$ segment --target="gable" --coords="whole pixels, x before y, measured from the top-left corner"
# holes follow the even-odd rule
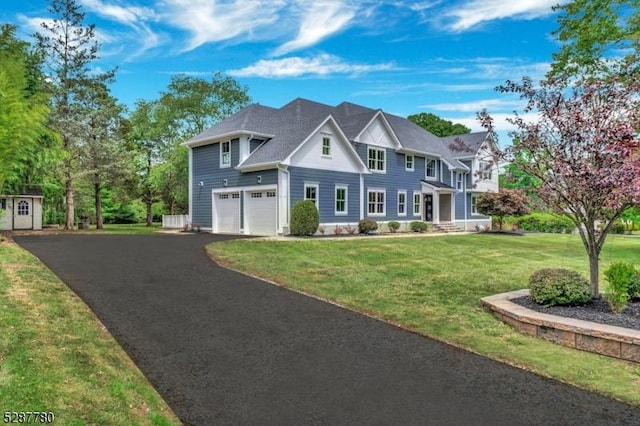
[[[312,133],[284,163],[291,166],[342,172],[363,173],[366,169],[364,165],[351,145],[333,119],[330,117]],[[329,155],[325,155],[323,151],[323,145],[325,137],[329,139]]]
[[[358,142],[369,145],[387,148],[396,149],[400,148],[400,146],[396,136],[393,132],[391,128],[383,117],[383,115],[379,113],[374,117],[355,139]]]

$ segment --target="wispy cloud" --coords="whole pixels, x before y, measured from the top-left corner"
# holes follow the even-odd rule
[[[450,30],[456,32],[460,32],[472,29],[486,22],[505,18],[524,20],[528,20],[551,15],[553,5],[566,3],[569,0],[515,0],[511,1],[497,0],[468,0],[444,10],[443,14],[445,27]]]
[[[460,112],[477,112],[485,109],[489,111],[510,111],[522,109],[525,105],[524,101],[516,100],[494,99],[481,99],[481,100],[457,103],[445,103],[422,105],[420,108],[439,111]]]
[[[392,63],[369,64],[349,63],[336,56],[327,54],[321,54],[314,57],[291,57],[276,59],[264,59],[246,67],[241,69],[232,70],[226,71],[229,75],[237,77],[288,78],[286,77],[316,76],[326,76],[332,74],[340,74],[355,75],[372,72],[381,71],[389,71],[399,69]]]
[[[121,6],[117,4],[109,3],[99,0],[81,0],[82,5],[96,14],[120,23],[135,27],[139,25],[141,21],[157,18],[153,9],[147,7],[127,6]]]
[[[276,49],[275,55],[279,56],[297,50],[314,45],[328,37],[346,28],[355,16],[357,10],[357,6],[347,2],[339,0],[310,0],[308,1],[299,1],[297,5],[302,12],[297,35],[294,39],[285,43]]]

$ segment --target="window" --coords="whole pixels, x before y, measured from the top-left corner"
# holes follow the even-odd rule
[[[250,196],[252,198],[262,198],[263,195],[262,192],[252,192]]]
[[[347,186],[336,186],[335,193],[335,215],[347,215]]]
[[[229,194],[228,193],[226,194],[219,194],[218,197],[220,199],[227,199],[229,198]]]
[[[312,201],[318,208],[318,185],[316,184],[305,184],[304,189],[304,200],[308,200]]]
[[[461,173],[457,173],[456,176],[456,188],[459,190],[463,190],[463,183],[464,175]]]
[[[405,167],[406,171],[414,171],[414,156],[412,155],[405,155]]]
[[[6,208],[6,199],[2,198],[4,199],[0,199],[0,210],[5,210]]]
[[[239,199],[240,197],[240,193],[237,192],[232,194],[232,199]]]
[[[371,216],[385,216],[385,190],[368,190],[368,214]]]
[[[480,161],[479,164],[479,169],[480,179],[483,180],[491,180],[492,178],[492,168],[491,163],[484,161]]]
[[[322,140],[322,155],[325,156],[330,156],[331,154],[331,140],[329,136],[324,136]]]
[[[226,141],[228,142],[222,142],[220,145],[221,158],[220,162],[220,166],[223,167],[229,167],[231,164],[231,162],[230,141]]]
[[[385,149],[368,148],[368,168],[373,171],[381,172],[385,172]]]
[[[413,198],[413,215],[416,216],[420,216],[421,214],[421,194],[419,193],[415,193],[414,191]]]
[[[268,198],[272,198],[276,197],[276,192],[274,191],[267,191],[266,196]]]
[[[18,202],[18,215],[22,216],[23,215],[29,215],[29,204],[27,201],[23,200],[22,200]]]
[[[406,192],[404,191],[399,191],[398,194],[398,216],[406,216]]]
[[[426,159],[425,164],[425,176],[426,178],[435,179],[436,177],[436,161],[432,159]]]
[[[471,214],[474,215],[480,215],[480,214],[477,210],[477,206],[478,194],[472,194],[471,197]]]

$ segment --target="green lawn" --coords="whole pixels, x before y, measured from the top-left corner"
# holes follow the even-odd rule
[[[571,349],[521,334],[495,318],[480,305],[479,299],[488,295],[525,288],[530,274],[537,269],[545,267],[565,267],[588,274],[587,257],[578,236],[570,235],[530,234],[523,237],[485,235],[457,235],[414,238],[377,238],[329,240],[312,239],[284,241],[266,240],[237,240],[210,244],[208,248],[211,255],[221,263],[273,281],[297,290],[331,300],[350,308],[490,357],[500,360],[640,406],[640,365]],[[601,270],[612,261],[639,262],[640,239],[633,237],[611,236],[603,249]]]
[[[41,411],[54,413],[56,424],[73,425],[176,425],[180,422],[115,340],[102,326],[87,306],[34,256],[8,241],[0,242],[0,414],[9,411]]]

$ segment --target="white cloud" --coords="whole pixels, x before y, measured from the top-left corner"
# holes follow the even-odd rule
[[[128,6],[120,6],[116,4],[110,4],[100,0],[81,0],[82,5],[96,14],[123,24],[135,27],[139,25],[140,21],[155,18],[155,13],[152,9],[144,7]]]
[[[273,25],[281,25],[278,21],[280,9],[286,4],[283,0],[248,0],[225,2],[218,0],[166,0],[162,3],[164,7],[161,16],[166,22],[191,34],[190,40],[184,48],[187,52],[207,43],[225,41],[245,37],[246,39],[259,38],[262,31],[270,31]]]
[[[328,37],[344,29],[349,25],[356,14],[357,7],[340,0],[312,0],[310,1],[299,1],[298,4],[302,11],[298,32],[297,36],[292,40],[281,45],[275,52],[277,56],[314,45]]]
[[[239,77],[285,78],[290,77],[297,77],[309,75],[324,76],[332,74],[359,74],[378,71],[388,71],[397,69],[394,64],[390,63],[372,64],[351,64],[346,62],[337,56],[326,54],[321,54],[314,57],[290,57],[278,59],[265,60],[261,60],[245,68],[227,71],[228,75]]]
[[[515,100],[493,99],[484,99],[475,101],[456,103],[446,103],[423,105],[419,107],[422,108],[440,111],[469,112],[478,112],[484,109],[490,112],[492,111],[519,110],[523,109],[525,105],[525,101]]]
[[[47,30],[44,29],[42,25],[45,24],[51,27],[55,26],[54,20],[49,18],[37,18],[39,17],[29,18],[23,15],[18,15],[18,20],[21,27],[32,33],[40,33],[44,35],[50,35]],[[99,44],[110,43],[116,41],[115,37],[108,33],[97,30],[94,31],[95,39]]]
[[[485,22],[508,18],[524,20],[529,20],[541,17],[547,16],[553,13],[552,9],[553,5],[566,3],[569,0],[514,0],[510,1],[498,0],[469,0],[444,11],[445,25],[449,30],[456,32],[462,32],[473,28]]]

